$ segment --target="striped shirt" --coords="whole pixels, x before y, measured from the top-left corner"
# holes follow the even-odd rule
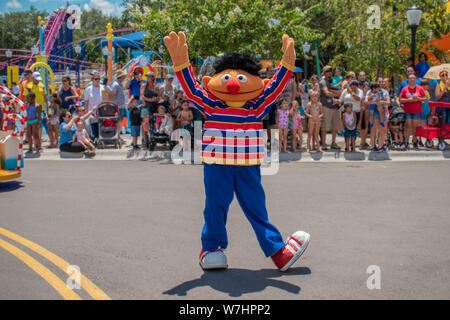
[[[205,123],[203,135],[201,156],[204,163],[213,164],[236,165],[260,165],[264,159],[264,142],[262,121],[264,117],[275,103],[277,98],[290,80],[294,67],[282,62],[277,69],[276,73],[271,81],[267,83],[261,95],[249,101],[241,107],[230,107],[210,93],[204,90],[195,80],[192,66],[188,63],[173,68],[186,95],[193,103],[205,119]]]

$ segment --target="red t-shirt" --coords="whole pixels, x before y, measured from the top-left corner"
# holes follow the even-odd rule
[[[404,99],[409,98],[413,95],[416,94],[418,98],[425,97],[426,95],[424,90],[421,86],[417,85],[416,85],[414,89],[413,89],[408,86],[404,87],[401,92],[400,95],[400,99]],[[416,101],[414,102],[404,103],[403,106],[405,112],[408,113],[413,114],[417,114],[422,112],[422,102],[420,101]]]

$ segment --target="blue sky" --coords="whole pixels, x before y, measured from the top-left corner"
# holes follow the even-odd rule
[[[25,11],[29,9],[31,5],[32,5],[40,10],[44,10],[50,12],[57,9],[58,7],[67,5],[65,0],[0,0],[0,13],[10,12],[17,11]],[[124,9],[121,5],[122,0],[72,0],[68,3],[80,6],[81,11],[86,10],[93,8],[99,9],[106,14],[110,15],[119,16]]]

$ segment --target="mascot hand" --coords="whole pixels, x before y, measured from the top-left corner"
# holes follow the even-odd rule
[[[172,60],[174,66],[179,66],[189,62],[188,53],[188,48],[186,42],[185,34],[181,31],[177,34],[172,31],[169,35],[164,37],[164,42],[168,50]]]
[[[282,60],[291,66],[294,66],[295,64],[296,55],[294,45],[294,39],[290,37],[286,34],[284,34],[282,38],[283,41],[282,50],[284,54]]]

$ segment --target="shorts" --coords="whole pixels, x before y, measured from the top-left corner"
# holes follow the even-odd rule
[[[377,110],[372,110],[373,112],[373,120],[378,120],[382,119],[380,117],[379,111]]]
[[[420,115],[422,114],[418,113],[414,114],[410,113],[405,113],[405,120],[420,120]]]
[[[48,121],[48,124],[53,125],[57,125],[59,124],[59,120],[58,117],[55,117],[51,119]]]
[[[126,116],[127,118],[127,113],[125,108],[119,108],[119,120],[123,120]]]
[[[340,127],[339,110],[340,109],[336,109],[325,107],[323,107],[323,128],[326,132],[331,131],[339,131]]]
[[[356,128],[352,130],[350,130],[346,127],[344,127],[344,138],[348,139],[352,138],[356,139],[357,133],[357,132]]]
[[[137,126],[132,125],[131,128],[131,136],[134,137],[138,137],[140,136],[141,126],[139,125],[135,125]]]
[[[27,124],[31,124],[30,125],[35,123],[39,123],[39,122],[38,118],[33,118],[35,119],[29,119],[27,120]]]

